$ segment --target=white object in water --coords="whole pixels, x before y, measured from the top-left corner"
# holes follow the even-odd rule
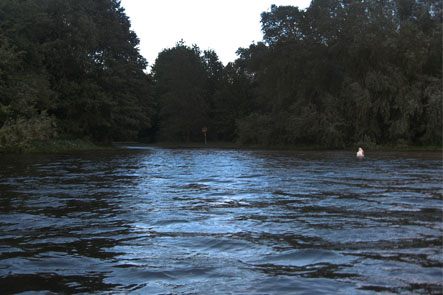
[[[360,146],[356,155],[357,158],[359,159],[363,159],[364,157],[364,151]]]

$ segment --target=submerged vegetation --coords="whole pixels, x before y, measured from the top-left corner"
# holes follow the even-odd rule
[[[149,74],[145,72],[148,62],[138,53],[139,42],[118,0],[0,0],[0,151],[17,152],[41,149],[45,142],[57,143],[52,150],[70,148],[65,138],[74,138],[93,146],[91,142],[105,144],[114,141],[142,140],[147,141],[188,142],[202,141],[202,127],[208,127],[208,141],[237,142],[241,144],[276,146],[308,145],[335,148],[358,145],[442,146],[442,2],[431,0],[350,1],[314,0],[306,10],[290,6],[273,6],[261,15],[263,41],[238,50],[238,59],[224,67],[213,50],[202,51],[197,45],[189,46],[182,41],[160,53]]]

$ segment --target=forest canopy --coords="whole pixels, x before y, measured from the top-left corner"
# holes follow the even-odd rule
[[[260,15],[264,40],[238,50],[236,60],[224,66],[212,50],[202,50],[196,45],[189,46],[183,41],[159,53],[150,73],[146,72],[147,63],[138,50],[139,41],[119,1],[115,0],[0,0],[0,150],[16,150],[38,141],[54,138],[80,138],[102,143],[125,140],[140,140],[182,142],[202,141],[202,127],[208,127],[208,140],[260,145],[317,145],[329,148],[341,148],[357,144],[368,145],[382,144],[442,145],[442,2],[434,0],[343,1],[315,0],[304,10],[291,6],[272,6]]]
[[[139,42],[135,33],[130,30],[130,23],[118,1],[104,0],[0,0],[0,127],[0,144],[3,148],[13,149],[22,148],[32,141],[55,137],[86,138],[99,142],[135,139],[140,131],[150,127],[152,112],[151,86],[149,78],[144,72],[147,63],[139,53],[137,46]]]

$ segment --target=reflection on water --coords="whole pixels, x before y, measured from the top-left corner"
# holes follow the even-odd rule
[[[87,292],[186,293],[218,293],[271,294],[292,293],[329,294],[333,293],[370,294],[377,292],[412,293],[441,293],[443,270],[442,238],[443,172],[441,154],[379,153],[371,155],[364,161],[356,161],[352,152],[293,152],[147,148],[108,151],[91,154],[22,156],[0,156],[0,289],[2,294],[36,291],[70,293]]]

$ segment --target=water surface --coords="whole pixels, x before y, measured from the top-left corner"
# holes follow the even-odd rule
[[[199,149],[164,149],[147,147],[65,155],[0,156],[0,293],[5,294],[25,292],[87,293],[188,294],[336,294],[373,294],[378,292],[397,293],[441,294],[443,285],[443,254],[442,250],[443,216],[442,158],[440,153],[369,153],[364,161],[357,161],[350,152],[299,152]]]

